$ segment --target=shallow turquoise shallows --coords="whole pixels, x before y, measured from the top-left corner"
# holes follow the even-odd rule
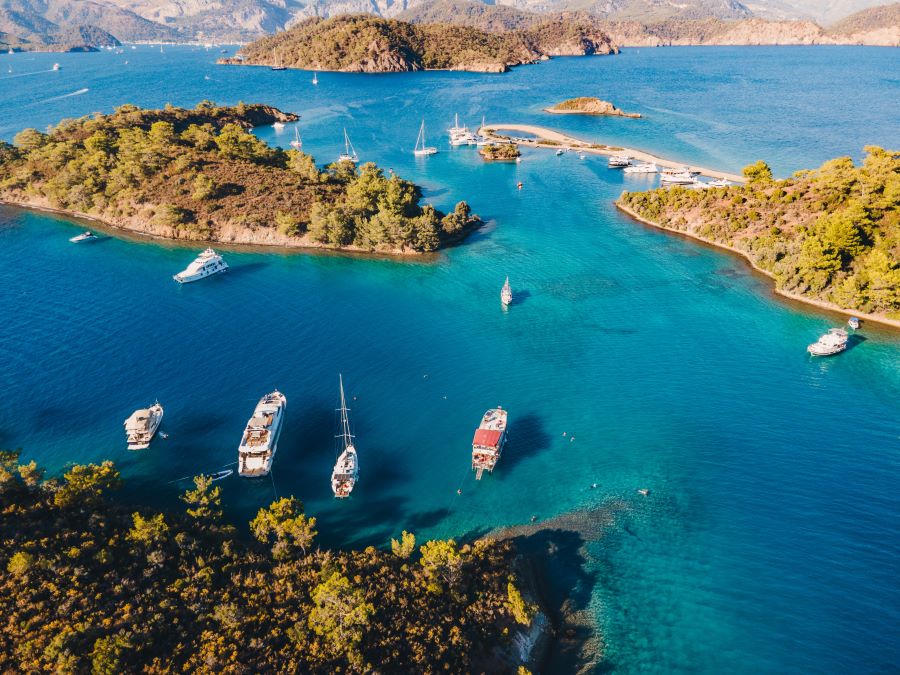
[[[602,159],[527,150],[520,164],[484,165],[471,148],[449,149],[444,131],[457,111],[466,123],[532,122],[729,171],[762,157],[782,176],[845,153],[859,158],[866,143],[900,148],[898,50],[853,48],[685,48],[628,50],[617,57],[561,59],[499,75],[435,73],[371,76],[320,73],[317,88],[307,72],[215,66],[216,51],[142,46],[124,53],[0,55],[0,102],[0,137],[126,103],[148,106],[261,101],[301,113],[304,147],[323,163],[337,158],[345,126],[360,156],[425,185],[427,200],[444,209],[465,197],[489,224],[464,244],[426,262],[224,249],[230,273],[182,287],[172,280],[201,247],[111,238],[76,247],[67,240],[85,226],[14,209],[0,209],[0,447],[18,447],[54,472],[71,463],[115,459],[128,480],[128,499],[177,508],[182,477],[234,463],[241,431],[259,396],[277,387],[288,395],[287,419],[271,480],[221,482],[230,518],[243,522],[275,495],[295,494],[318,520],[325,545],[382,545],[405,528],[423,537],[472,535],[502,526],[556,518],[583,540],[584,568],[565,583],[602,631],[606,666],[621,673],[878,673],[900,670],[900,335],[866,323],[850,350],[833,359],[812,360],[805,346],[845,318],[781,300],[740,259],[630,221],[613,210],[612,199],[637,180],[607,169]],[[361,462],[360,481],[350,501],[337,502],[330,494],[339,372],[345,377]],[[500,404],[510,410],[510,440],[496,472],[476,484],[469,470],[471,435],[485,409]],[[146,452],[127,452],[121,421],[157,398],[165,407],[164,432]],[[644,120],[550,117],[540,108],[574,95],[600,95]],[[438,155],[420,160],[411,153],[422,117]],[[294,130],[257,129],[261,138],[287,147]],[[508,274],[517,297],[507,312],[500,307],[499,290]]]

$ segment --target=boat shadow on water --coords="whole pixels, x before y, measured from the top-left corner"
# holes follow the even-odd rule
[[[526,290],[518,290],[514,291],[512,299],[510,306],[517,306],[525,303],[533,295],[529,290],[525,289]]]
[[[238,276],[240,277],[257,273],[268,267],[268,263],[260,262],[250,263],[231,266],[230,267],[225,275],[215,275],[222,277],[231,277]]]
[[[494,474],[495,479],[505,480],[507,475],[521,462],[551,449],[551,436],[547,433],[544,423],[540,417],[533,413],[527,413],[523,416],[512,418],[509,427],[509,437],[501,459]]]

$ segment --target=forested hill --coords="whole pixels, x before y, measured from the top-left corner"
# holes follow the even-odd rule
[[[618,51],[607,36],[590,21],[546,20],[524,30],[489,33],[469,26],[438,24],[413,24],[366,15],[349,15],[326,19],[310,18],[289,30],[257,41],[243,48],[235,59],[224,59],[223,64],[280,65],[297,68],[354,72],[396,72],[438,69],[502,72],[510,67],[557,55],[609,54]]]
[[[458,240],[481,223],[463,201],[448,215],[420,203],[422,192],[418,186],[393,175],[388,177],[372,163],[359,168],[346,161],[319,168],[312,157],[300,151],[271,148],[247,131],[250,127],[296,121],[297,116],[262,105],[219,106],[204,101],[194,109],[143,110],[131,105],[120,106],[115,113],[65,121],[45,134],[29,128],[17,134],[12,145],[0,142],[0,201],[88,215],[117,227],[166,238],[284,246],[305,246],[394,253],[426,253]]]
[[[127,508],[110,498],[123,485],[118,470],[109,462],[71,467],[62,478],[46,480],[38,465],[20,462],[18,452],[0,452],[0,671],[6,673],[43,672],[113,674],[145,672],[165,673],[516,672],[513,637],[533,620],[535,607],[524,599],[513,572],[513,551],[511,543],[482,541],[460,547],[451,540],[417,544],[414,535],[405,532],[392,542],[392,551],[328,551],[318,547],[316,519],[305,514],[301,503],[292,497],[279,499],[259,512],[249,525],[251,538],[223,520],[221,489],[202,476],[183,495],[185,511],[162,513],[139,507]]]
[[[745,168],[747,185],[703,190],[676,188],[624,193],[617,202],[652,223],[737,249],[762,269],[773,275],[779,289],[813,300],[827,302],[839,307],[900,320],[900,152],[869,146],[863,163],[856,167],[850,157],[835,158],[815,170],[799,172],[790,178],[777,181],[763,161]]]

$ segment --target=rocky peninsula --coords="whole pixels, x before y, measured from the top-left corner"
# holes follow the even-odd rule
[[[548,108],[543,111],[554,114],[572,114],[583,115],[614,116],[630,118],[641,118],[641,114],[637,113],[628,113],[619,109],[610,102],[594,97],[579,97],[566,100]]]
[[[777,180],[763,161],[744,168],[747,184],[704,190],[676,188],[623,193],[616,203],[618,207],[644,222],[739,253],[757,269],[773,279],[778,294],[828,309],[850,313],[900,328],[900,203],[897,198],[900,152],[869,146],[863,164],[857,167],[849,157],[830,160],[816,170],[799,172],[790,178]]]
[[[415,24],[363,15],[342,15],[327,19],[310,18],[283,32],[256,41],[242,48],[236,57],[218,60],[219,64],[270,66],[276,65],[311,70],[351,72],[400,72],[430,70],[460,70],[480,72],[505,72],[511,67],[548,59],[552,56],[614,54],[619,50],[602,31],[585,21],[548,20],[526,30],[495,33],[464,26],[441,24]]]
[[[115,113],[65,121],[45,134],[29,128],[16,135],[13,145],[0,142],[0,202],[31,208],[51,209],[74,216],[92,218],[113,227],[145,235],[180,240],[291,247],[309,247],[403,255],[425,254],[457,242],[482,223],[463,201],[448,215],[420,202],[423,193],[417,185],[393,175],[388,177],[374,164],[355,165],[346,161],[319,168],[312,157],[300,151],[272,148],[247,131],[252,127],[297,121],[297,116],[262,104],[220,107],[206,100],[193,109],[144,110],[130,105],[120,106]]]

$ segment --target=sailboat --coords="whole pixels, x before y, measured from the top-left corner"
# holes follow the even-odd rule
[[[302,142],[299,131],[299,123],[295,128],[295,136],[294,140],[290,141],[290,146],[297,150],[302,150]]]
[[[338,161],[348,161],[354,164],[358,163],[358,157],[356,152],[351,143],[345,127],[344,131],[345,141],[345,152],[340,155]]]
[[[425,146],[425,132],[424,119],[421,124],[414,151],[414,155],[419,156],[425,156],[435,154],[438,152],[438,148],[431,146]]]
[[[501,301],[505,307],[511,304],[513,297],[511,288],[508,276],[507,276],[504,284],[501,290],[501,295],[500,293]]]
[[[273,50],[273,54],[275,62],[275,65],[271,66],[271,71],[282,71],[287,69],[286,66],[282,65],[279,60],[277,50]]]
[[[341,402],[341,432],[339,436],[343,449],[336,462],[332,473],[331,480],[332,489],[335,497],[340,498],[348,497],[352,491],[358,478],[358,460],[356,451],[353,444],[353,436],[350,431],[348,412],[346,405],[342,379],[339,375]]]
[[[312,80],[312,84],[314,85],[318,85],[317,71],[314,71],[314,76]]]

